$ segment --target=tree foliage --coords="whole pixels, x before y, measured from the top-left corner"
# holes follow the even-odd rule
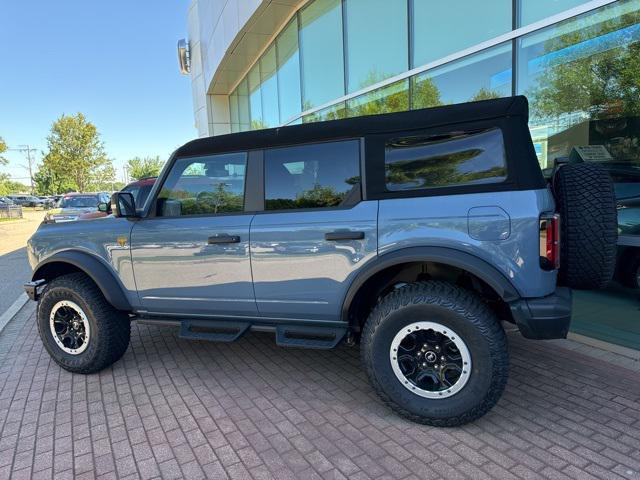
[[[3,139],[4,138],[0,137],[0,165],[6,165],[9,161],[1,155],[8,150],[8,147],[6,143]]]
[[[587,42],[597,42],[603,35],[640,22],[640,13],[633,12],[600,23],[594,26],[587,25],[548,40],[544,45],[544,64],[540,66],[542,72],[528,93],[532,101],[532,112],[535,117],[550,118],[573,112],[584,112],[591,119],[598,119],[621,116],[640,116],[640,42],[621,43],[614,48],[596,51],[592,48],[586,49]],[[585,54],[577,55],[558,55],[557,53],[577,44],[582,44]]]
[[[158,156],[152,157],[139,157],[137,156],[127,161],[127,163],[129,174],[132,179],[137,180],[147,177],[154,177],[158,176],[165,162]]]
[[[82,192],[100,188],[113,182],[115,177],[115,170],[111,160],[106,156],[100,136],[95,125],[88,121],[81,112],[74,115],[63,115],[53,123],[50,134],[47,138],[48,151],[44,155],[43,162],[35,176],[38,191],[45,193],[60,193],[70,190],[74,190]]]
[[[12,180],[9,175],[0,172],[0,196],[17,193],[21,193],[29,191],[29,187],[19,182]]]

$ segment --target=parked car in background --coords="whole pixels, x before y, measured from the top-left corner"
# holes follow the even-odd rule
[[[53,208],[56,204],[56,202],[54,198],[50,196],[37,196],[36,198],[40,199],[43,203],[44,208],[49,209],[49,208]]]
[[[16,204],[20,205],[24,207],[44,207],[44,202],[39,198],[32,195],[9,195],[8,198],[12,200]]]
[[[105,192],[99,192],[97,193],[71,193],[64,195],[58,203],[57,207],[48,212],[45,218],[45,222],[50,223],[59,223],[77,221],[82,214],[90,212],[97,212],[99,203],[110,202],[110,195]]]
[[[15,202],[9,198],[4,196],[3,196],[1,197],[0,198],[0,205],[15,205]]]
[[[121,190],[124,192],[129,192],[133,194],[137,206],[142,207],[145,203],[152,188],[156,180],[156,177],[148,177],[130,183]],[[99,210],[92,212],[83,213],[79,219],[81,220],[85,220],[105,217],[112,213],[109,199],[107,208],[103,211]]]

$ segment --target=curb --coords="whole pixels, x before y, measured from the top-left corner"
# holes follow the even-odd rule
[[[23,292],[18,298],[0,317],[0,335],[5,327],[24,306],[28,301],[29,299],[26,293]]]

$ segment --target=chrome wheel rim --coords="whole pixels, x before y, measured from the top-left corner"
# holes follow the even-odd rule
[[[390,354],[390,359],[393,370],[397,378],[406,389],[419,396],[432,399],[443,399],[453,396],[463,388],[469,380],[472,366],[471,361],[471,356],[466,344],[455,331],[436,322],[415,322],[404,327],[396,335],[391,343]]]
[[[85,313],[77,304],[71,301],[65,300],[57,302],[51,310],[49,322],[52,336],[57,345],[66,353],[73,355],[78,355],[85,351],[89,344],[90,338],[90,325]]]

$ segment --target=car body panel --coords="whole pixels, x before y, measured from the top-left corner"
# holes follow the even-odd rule
[[[226,315],[258,315],[253,291],[249,253],[249,226],[253,216],[249,214],[211,216],[159,217],[138,220],[133,228],[131,239],[135,276],[142,309],[147,311],[161,313],[186,313]],[[240,236],[239,243],[219,244],[208,244],[208,237],[221,234]]]
[[[251,257],[255,294],[259,312],[263,317],[304,318],[324,320],[339,320],[341,311],[341,301],[345,295],[351,280],[361,265],[377,255],[377,201],[364,201],[351,208],[272,212],[266,212],[256,215],[251,226]],[[333,231],[356,231],[365,233],[363,239],[332,241],[325,240],[325,234]]]
[[[417,246],[449,247],[474,255],[494,266],[509,279],[524,298],[548,295],[554,291],[556,284],[556,272],[541,270],[539,260],[539,217],[541,213],[554,210],[554,202],[551,192],[547,189],[530,191],[515,191],[383,200],[379,204],[379,254],[383,255],[398,249]],[[509,216],[509,234],[504,238],[499,238],[504,231],[505,219],[503,215],[485,215],[488,207],[493,211],[502,211]],[[494,236],[486,240],[475,238],[470,233],[470,225],[474,231],[487,230]],[[474,214],[474,209],[480,209],[480,215]]]
[[[134,307],[139,305],[138,296],[132,270],[129,238],[133,222],[124,218],[109,217],[100,222],[42,223],[36,232],[27,243],[27,252],[30,265],[34,269],[48,259],[63,251],[78,251],[86,253],[98,259],[119,279],[129,303]]]

